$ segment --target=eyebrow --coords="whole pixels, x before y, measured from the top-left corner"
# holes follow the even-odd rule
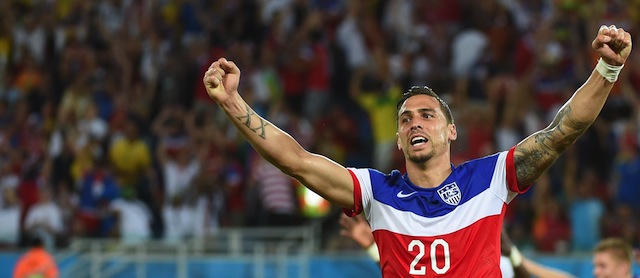
[[[436,113],[436,110],[431,108],[420,108],[416,110],[418,113],[425,112],[429,112]],[[399,115],[399,116],[403,116],[404,115],[409,114],[413,111],[409,110],[406,110]]]

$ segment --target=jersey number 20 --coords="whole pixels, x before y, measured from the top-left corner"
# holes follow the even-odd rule
[[[445,240],[441,239],[436,239],[431,243],[430,248],[430,260],[432,270],[437,274],[445,274],[450,268],[450,255],[449,244]],[[412,240],[408,246],[408,251],[413,252],[417,249],[418,254],[415,257],[411,263],[409,269],[409,274],[414,275],[426,275],[426,266],[422,266],[418,267],[419,261],[424,257],[425,253],[425,247],[424,243],[419,240]],[[439,247],[443,248],[444,258],[444,265],[441,267],[438,266],[438,259],[436,256],[436,251]]]

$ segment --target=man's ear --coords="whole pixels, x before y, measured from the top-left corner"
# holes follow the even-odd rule
[[[397,143],[396,141],[398,150],[402,150],[402,146],[400,140],[399,134],[397,133],[396,132]]]
[[[455,141],[457,138],[457,129],[455,124],[449,124],[449,140],[451,141]]]

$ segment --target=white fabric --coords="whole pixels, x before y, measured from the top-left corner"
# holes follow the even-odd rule
[[[59,233],[63,231],[63,225],[62,212],[56,204],[52,202],[37,204],[30,209],[27,213],[25,221],[25,228],[28,230],[36,227],[41,225],[46,226],[54,232]]]
[[[108,124],[101,118],[96,117],[92,119],[81,120],[78,125],[80,131],[85,134],[89,135],[97,139],[103,139],[106,135],[108,131]]]
[[[388,3],[383,16],[383,26],[388,30],[392,30],[396,32],[408,32],[413,27],[414,23],[413,21],[414,5],[413,1],[409,0],[395,0]]]
[[[58,130],[54,130],[50,138],[49,142],[48,153],[51,158],[56,158],[62,153],[64,145],[64,139],[62,135],[62,133],[60,129],[56,129]]]
[[[502,211],[504,203],[488,190],[486,190],[472,199],[460,205],[453,211],[443,216],[430,218],[426,218],[415,214],[409,211],[400,211],[392,207],[382,203],[372,206],[371,214],[378,216],[375,221],[370,222],[372,230],[387,230],[404,235],[425,237],[438,236],[444,234],[449,234],[463,229],[483,218],[494,215],[499,215]],[[476,209],[468,209],[465,207],[471,207]]]
[[[167,55],[166,53],[170,50],[170,44],[165,41],[160,41],[159,37],[157,42],[152,39],[154,38],[150,38],[143,43],[143,48],[140,65],[140,71],[143,77],[148,84],[152,84],[155,83],[159,74],[159,69],[161,69],[165,63]]]
[[[126,7],[126,5],[122,4],[118,7],[114,6],[111,2],[106,1],[102,1],[98,6],[98,13],[101,23],[110,34],[114,34],[122,29],[125,21],[124,10]],[[130,28],[136,24],[128,26]]]
[[[375,242],[366,250],[369,257],[371,258],[376,262],[380,262],[380,260],[379,251],[376,243]]]
[[[291,0],[260,0],[262,8],[260,10],[262,19],[264,23],[271,23],[275,13],[286,11],[291,4]]]
[[[19,176],[12,173],[8,173],[5,175],[0,177],[0,208],[4,207],[4,199],[5,190],[15,190],[19,184],[20,180]]]
[[[20,61],[23,55],[28,55],[22,52],[24,46],[38,64],[43,64],[45,57],[44,47],[46,38],[46,34],[44,28],[41,26],[36,26],[31,30],[27,30],[26,26],[19,25],[17,24],[14,28],[13,33],[14,45],[13,49],[14,49],[13,57],[15,61]]]
[[[164,234],[166,241],[177,241],[193,235],[195,226],[194,226],[196,219],[195,209],[187,205],[175,206],[165,205],[163,209],[163,216],[165,229]]]
[[[120,234],[122,239],[126,242],[134,242],[140,240],[148,239],[150,235],[150,225],[151,215],[147,207],[142,202],[135,200],[116,199],[110,203],[110,208],[120,214]]]
[[[256,182],[260,191],[261,202],[264,209],[271,212],[286,214],[293,214],[295,211],[295,201],[291,177],[285,174],[276,167],[262,158],[256,160],[253,172],[253,178]]]
[[[624,65],[618,66],[609,65],[608,63],[604,62],[602,58],[600,58],[596,66],[596,70],[606,79],[610,82],[612,83],[616,81],[617,81],[619,75]]]
[[[504,151],[499,154],[496,165],[490,187],[489,189],[498,197],[505,203],[508,204],[517,196],[517,193],[511,191],[504,185],[508,185],[506,178],[506,160],[508,152]]]
[[[455,77],[467,77],[471,69],[480,58],[485,48],[488,44],[488,38],[481,32],[477,30],[466,30],[455,37],[452,43],[452,70]]]
[[[191,184],[199,172],[201,167],[199,162],[194,159],[187,164],[183,167],[179,166],[175,161],[167,161],[164,165],[163,170],[165,186],[166,199],[169,200],[174,197],[186,190]]]
[[[500,256],[500,268],[502,273],[502,277],[505,278],[513,278],[515,277],[515,273],[512,265],[508,257],[504,256]]]
[[[20,207],[13,207],[0,209],[0,223],[2,223],[0,226],[0,242],[5,242],[15,244],[17,244],[18,240],[20,227],[19,228],[20,212]]]
[[[340,24],[337,31],[337,39],[339,44],[343,49],[348,60],[348,63],[351,69],[355,69],[363,66],[367,63],[368,55],[363,36],[357,26],[355,19],[352,17],[347,17]]]
[[[496,146],[498,150],[506,150],[517,144],[523,138],[520,134],[514,127],[506,126],[498,126],[495,131],[496,142]]]
[[[194,203],[190,202],[181,206],[172,207],[166,204],[163,210],[163,214],[165,227],[165,240],[169,242],[177,242],[186,237],[202,237],[208,235],[212,235],[217,233],[220,227],[218,217],[220,213],[224,199],[224,195],[219,192],[214,194],[211,200],[204,196],[200,196]]]

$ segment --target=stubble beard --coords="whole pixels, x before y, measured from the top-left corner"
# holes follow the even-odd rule
[[[409,160],[410,161],[416,163],[424,163],[431,159],[434,155],[435,152],[432,148],[432,150],[425,154],[408,154],[407,156]]]

